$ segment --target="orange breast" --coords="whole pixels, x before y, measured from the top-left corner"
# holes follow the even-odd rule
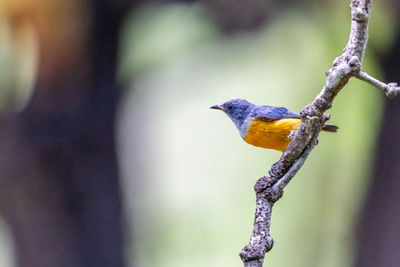
[[[255,146],[282,151],[286,148],[291,140],[288,136],[293,130],[297,130],[300,124],[301,120],[299,119],[282,119],[280,120],[267,122],[256,119],[249,123],[247,133],[243,138],[246,142]]]

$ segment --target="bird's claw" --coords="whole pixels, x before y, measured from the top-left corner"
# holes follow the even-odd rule
[[[297,132],[297,130],[292,130],[288,136],[286,136],[290,139],[293,139],[295,135]]]

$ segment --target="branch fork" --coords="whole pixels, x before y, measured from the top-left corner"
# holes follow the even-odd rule
[[[330,108],[335,97],[346,84],[351,77],[355,77],[368,83],[380,89],[386,94],[388,98],[393,98],[400,95],[400,87],[395,83],[390,83],[386,84],[376,79],[361,71],[362,65],[362,61],[368,39],[368,25],[371,7],[371,0],[351,0],[350,8],[351,10],[351,30],[349,40],[341,55],[334,60],[333,65],[326,73],[326,82],[323,88],[312,103],[303,108],[301,112],[301,122],[300,126],[289,145],[282,155],[279,161],[273,164],[269,172],[269,176],[261,177],[256,183],[254,187],[256,195],[256,208],[253,229],[249,244],[244,247],[240,253],[240,255],[245,267],[262,267],[263,265],[265,254],[272,249],[274,242],[270,235],[271,217],[272,208],[275,202],[279,200],[283,194],[283,190],[303,165],[308,156],[312,150],[318,143],[318,136],[329,116],[323,113]]]

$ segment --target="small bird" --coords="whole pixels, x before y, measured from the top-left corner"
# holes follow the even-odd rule
[[[215,105],[210,108],[224,111],[237,127],[242,138],[248,143],[255,146],[270,149],[274,149],[280,151],[284,151],[288,146],[293,136],[294,131],[298,129],[301,121],[300,114],[289,110],[283,107],[270,106],[266,105],[257,106],[243,99],[232,99],[220,105]],[[330,124],[325,124],[322,129],[323,130],[329,132],[337,132],[338,128],[337,126]]]

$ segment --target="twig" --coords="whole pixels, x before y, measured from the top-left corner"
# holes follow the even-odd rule
[[[312,103],[304,108],[301,113],[302,120],[299,129],[278,162],[273,165],[269,171],[270,177],[265,176],[260,178],[257,182],[254,188],[256,193],[256,210],[252,233],[249,244],[244,247],[240,253],[240,255],[245,267],[262,267],[265,255],[273,246],[273,240],[270,235],[271,215],[273,204],[282,196],[284,187],[288,184],[302,166],[312,150],[317,143],[317,139],[323,125],[330,118],[323,113],[330,108],[335,97],[346,84],[351,77],[356,77],[365,81],[383,90],[388,97],[394,97],[400,94],[397,85],[393,83],[387,85],[371,77],[364,73],[360,72],[363,57],[368,39],[368,24],[371,7],[371,0],[351,0],[350,8],[352,17],[351,26],[351,30],[349,40],[341,55],[334,60],[332,68],[327,71],[326,76],[326,83],[322,90]]]
[[[355,77],[368,83],[383,91],[389,99],[393,99],[400,94],[400,87],[396,84],[398,83],[390,83],[386,84],[380,81],[375,78],[370,76],[367,73],[359,71],[361,72],[354,74]]]

